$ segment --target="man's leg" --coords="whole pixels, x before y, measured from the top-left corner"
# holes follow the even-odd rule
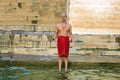
[[[67,73],[68,67],[68,57],[64,57],[65,66],[65,70]]]
[[[59,57],[58,61],[59,63],[58,62],[59,66],[59,71],[61,71],[62,63],[62,57]]]

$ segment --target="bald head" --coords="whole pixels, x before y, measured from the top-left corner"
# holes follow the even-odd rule
[[[63,13],[62,11],[61,16],[66,16],[67,18],[67,15],[64,11]]]
[[[62,22],[66,22],[67,16],[67,14],[65,13],[61,13],[61,16],[60,17]]]

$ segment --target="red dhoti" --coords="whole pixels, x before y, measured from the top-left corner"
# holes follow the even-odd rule
[[[67,36],[58,36],[57,44],[58,50],[58,56],[61,57],[68,57],[69,53],[69,37]]]

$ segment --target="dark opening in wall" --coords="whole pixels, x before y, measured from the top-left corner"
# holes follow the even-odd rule
[[[38,22],[39,21],[35,20],[30,21],[33,23],[31,24],[38,24]]]
[[[21,8],[22,8],[22,3],[18,3],[18,7]]]

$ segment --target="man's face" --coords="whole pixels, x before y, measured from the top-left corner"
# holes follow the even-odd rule
[[[67,17],[66,14],[61,14],[61,19],[62,21],[66,21]]]

